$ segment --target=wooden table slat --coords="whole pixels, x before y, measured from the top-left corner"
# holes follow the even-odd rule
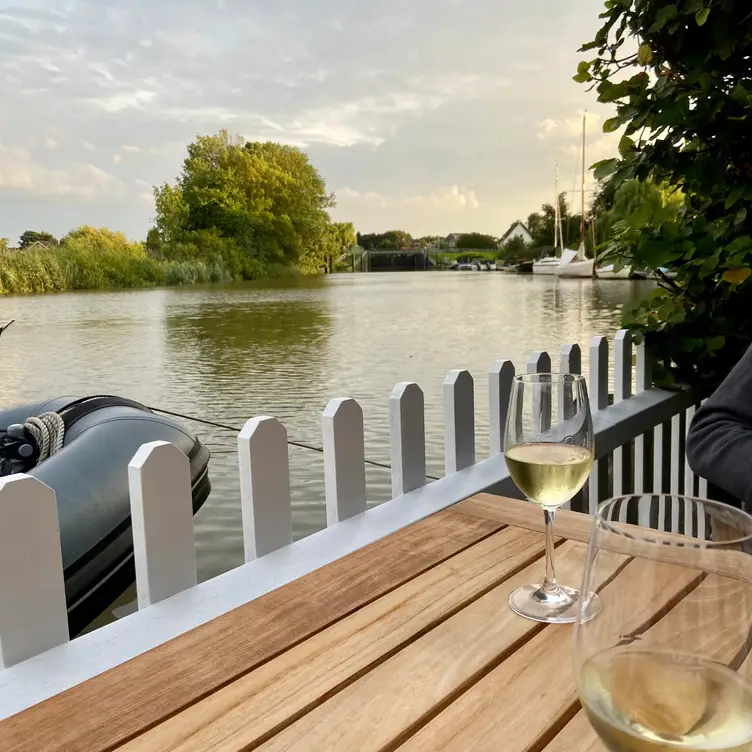
[[[749,618],[752,611],[752,585],[735,580],[712,575],[707,577],[689,593],[666,615],[646,632],[646,644],[670,650],[682,645],[690,645],[708,658],[736,667],[746,663],[742,671],[752,666],[749,651],[752,638],[752,625]],[[546,748],[545,752],[600,752],[605,750],[590,724],[584,711],[580,710],[574,718]],[[724,609],[714,608],[714,604],[723,601],[727,604]],[[728,603],[735,603],[737,607],[731,615],[728,609]]]
[[[265,738],[286,725],[366,669],[457,611],[531,562],[536,562],[534,568],[542,572],[543,537],[538,533],[507,527],[442,563],[347,617],[256,670],[218,691],[120,748],[124,752],[145,752],[149,750],[242,749]]]
[[[436,712],[474,684],[480,676],[511,654],[542,629],[542,625],[521,618],[510,611],[507,601],[512,589],[541,578],[541,562],[536,563],[471,604],[420,638],[321,705],[311,710],[303,718],[257,749],[267,752],[304,749],[308,752],[341,751],[375,752],[394,745],[411,734]],[[582,544],[567,541],[558,551],[558,565],[563,577],[570,577],[581,571],[586,552]],[[225,743],[222,748],[228,752],[239,752],[244,746]],[[613,557],[613,572],[623,564],[622,557]]]
[[[504,524],[447,511],[434,515],[270,593],[38,705],[0,722],[0,748],[5,752],[104,752],[111,750],[250,671],[292,646],[500,529]]]
[[[572,627],[552,625],[547,627],[432,720],[400,748],[400,752],[458,752],[471,749],[475,752],[527,752],[547,743],[575,714],[579,705],[572,672]],[[635,606],[628,611],[631,620],[623,625],[624,632],[637,632],[649,625],[656,615],[668,607],[700,581],[697,573],[670,565],[654,565],[635,559],[602,591],[604,602],[611,598],[627,598]],[[645,598],[644,575],[648,570],[653,578],[649,597]]]

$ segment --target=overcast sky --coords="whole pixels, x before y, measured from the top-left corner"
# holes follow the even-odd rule
[[[523,218],[553,196],[554,160],[561,161],[562,189],[573,189],[582,110],[589,109],[589,163],[614,151],[614,138],[601,135],[601,123],[609,115],[585,88],[573,82],[579,44],[593,37],[603,0],[133,0],[0,0],[0,235],[15,241],[24,229],[46,230],[58,235],[79,224],[105,225],[142,239],[153,216],[152,185],[175,180],[191,139],[224,127],[249,139],[271,139],[302,146],[338,197],[335,219],[350,220],[363,232],[400,228],[415,235],[475,231],[501,235],[515,218]]]

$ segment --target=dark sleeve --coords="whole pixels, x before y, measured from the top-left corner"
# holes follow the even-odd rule
[[[689,464],[694,472],[748,505],[752,502],[752,346],[745,354],[715,392],[696,413],[687,437],[686,453]]]

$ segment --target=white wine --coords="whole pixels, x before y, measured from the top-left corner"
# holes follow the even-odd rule
[[[693,750],[697,752],[752,752],[752,688],[741,676],[722,664],[682,654],[634,647],[621,647],[599,653],[587,660],[581,670],[580,690],[582,703],[596,732],[611,752],[652,752],[676,750]]]
[[[566,503],[582,488],[588,477],[593,463],[593,453],[586,448],[576,445],[564,443],[527,443],[511,447],[505,453],[508,468],[512,478],[517,486],[530,500],[543,506],[554,507]]]

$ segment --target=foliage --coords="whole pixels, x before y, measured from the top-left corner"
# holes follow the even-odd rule
[[[531,233],[533,247],[558,245],[555,235],[555,208],[553,204],[546,203],[541,206],[541,210],[530,214],[527,219],[527,226]],[[560,220],[562,225],[562,233],[565,245],[578,244],[580,239],[581,214],[571,214],[565,191],[559,195]]]
[[[0,251],[4,251],[8,249],[9,247],[9,242],[7,238],[4,238],[0,237]]]
[[[525,259],[532,258],[533,246],[529,244],[521,237],[516,236],[509,239],[502,247],[499,251],[498,257],[503,259],[505,263],[512,264]]]
[[[37,242],[43,243],[49,245],[57,245],[58,241],[52,234],[45,232],[39,232],[27,230],[19,237],[19,248],[25,249]]]
[[[174,186],[166,184],[155,190],[156,228],[162,245],[155,253],[168,260],[196,256],[209,263],[224,263],[240,278],[251,278],[263,275],[269,268],[297,266],[305,271],[314,272],[327,265],[341,248],[339,231],[333,226],[327,210],[334,205],[333,197],[327,192],[324,180],[300,149],[271,142],[246,142],[222,130],[218,135],[198,137],[189,147],[181,174]],[[148,241],[150,249],[157,245],[153,233]]]
[[[411,235],[405,231],[397,230],[391,230],[384,233],[373,233],[358,235],[358,244],[362,246],[365,250],[374,250],[378,249],[387,250],[396,250],[413,247],[413,240]]]
[[[3,250],[0,254],[0,294],[29,293],[70,290],[124,288],[203,282],[229,281],[231,276],[228,270],[220,264],[208,264],[199,260],[161,261],[149,255],[142,244],[129,241],[122,233],[113,232],[104,227],[98,229],[84,226],[73,231],[63,238],[59,246],[36,250]]]
[[[596,178],[608,178],[613,193],[626,181],[634,179],[666,185],[683,200],[680,212],[669,206],[638,212],[617,227],[601,259],[678,272],[676,282],[663,278],[662,288],[626,317],[625,324],[646,337],[647,345],[660,362],[659,384],[690,383],[702,397],[717,385],[752,341],[752,317],[748,316],[752,293],[752,140],[748,136],[752,91],[749,62],[752,46],[752,14],[747,0],[607,0],[601,30],[581,51],[598,50],[594,59],[581,61],[575,80],[595,86],[600,101],[616,105],[616,116],[603,123],[606,133],[623,129],[618,157],[595,164]]]
[[[667,187],[658,185],[649,180],[644,182],[634,179],[622,182],[615,190],[609,181],[599,187],[591,209],[591,221],[596,222],[598,238],[611,238],[615,233],[620,234],[629,224],[649,222],[658,213],[666,213],[674,220],[678,219],[683,209],[683,196]],[[615,261],[618,266],[629,265],[629,259]],[[610,250],[610,243],[601,244],[601,249]]]
[[[456,244],[457,249],[498,249],[498,240],[490,235],[474,232],[472,233],[464,234],[459,237]]]

